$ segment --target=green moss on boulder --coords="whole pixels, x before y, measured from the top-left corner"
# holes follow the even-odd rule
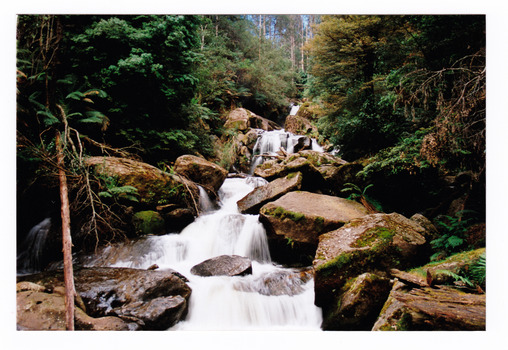
[[[135,230],[136,234],[140,235],[155,234],[165,234],[165,222],[161,215],[157,212],[148,210],[135,213],[132,220]]]

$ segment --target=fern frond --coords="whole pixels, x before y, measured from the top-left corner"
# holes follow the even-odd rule
[[[474,288],[475,288],[475,284],[471,282],[472,281],[468,278],[460,275],[448,270],[437,270],[434,272],[439,273],[449,276],[453,278],[457,281],[459,281],[463,283],[469,287]]]

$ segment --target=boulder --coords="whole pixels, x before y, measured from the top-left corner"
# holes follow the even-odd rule
[[[342,198],[302,191],[297,191],[288,193],[278,199],[263,206],[260,210],[260,219],[266,227],[268,235],[274,236],[274,235],[299,242],[317,245],[320,234],[336,229],[352,219],[362,217],[368,214],[367,210],[360,204],[356,202]]]
[[[241,213],[248,214],[258,214],[261,207],[269,202],[277,199],[288,192],[298,190],[301,188],[302,178],[302,174],[299,172],[295,173],[291,173],[284,177],[275,180],[263,186],[257,187],[243,198],[237,202],[238,208]]]
[[[88,315],[94,317],[115,316],[134,323],[142,329],[149,330],[167,329],[185,317],[188,309],[188,302],[191,292],[181,275],[170,270],[146,270],[126,268],[85,268],[75,270],[74,274],[75,286],[77,292],[83,301]],[[44,286],[47,290],[56,290],[63,287],[63,273],[58,272],[48,272],[22,277],[21,279]]]
[[[374,331],[407,331],[430,330],[445,331],[449,330],[462,331],[484,331],[486,326],[486,294],[472,294],[462,292],[450,287],[430,288],[431,287],[413,288],[397,280],[392,289],[388,299],[384,305],[380,314],[372,329]]]
[[[246,292],[256,292],[268,296],[276,296],[285,295],[292,296],[300,294],[304,292],[303,285],[310,281],[313,277],[313,272],[312,268],[304,268],[302,269],[288,269],[276,271],[268,274],[264,274],[257,278],[256,280],[247,282],[243,280],[238,281],[235,285],[235,289]]]
[[[192,267],[191,272],[192,274],[205,277],[212,276],[240,276],[250,274],[252,273],[252,267],[250,259],[235,255],[222,255],[203,261],[203,262]]]
[[[381,277],[371,273],[365,273],[357,277],[353,278],[345,284],[340,293],[337,303],[333,307],[324,310],[322,330],[370,330],[377,318],[390,292],[392,284],[389,278]]]
[[[180,208],[174,205],[163,205],[156,208],[164,220],[166,232],[176,233],[181,231],[187,226],[195,220],[194,211],[188,208]]]
[[[94,169],[99,175],[115,178],[119,186],[132,186],[137,189],[140,203],[146,207],[150,208],[154,208],[161,203],[168,203],[177,204],[181,207],[187,207],[195,211],[195,207],[190,198],[199,198],[199,191],[196,185],[191,181],[185,179],[177,174],[171,174],[163,171],[151,165],[130,159],[114,157],[90,157],[85,160],[86,164]]]
[[[287,131],[297,135],[316,135],[318,132],[317,128],[311,124],[307,118],[300,116],[299,117],[298,113],[295,115],[290,115],[286,117],[284,125],[284,129]]]
[[[165,233],[165,224],[164,220],[160,214],[155,211],[148,210],[135,213],[132,220],[135,230],[136,234],[141,235],[154,234],[159,235]]]
[[[196,156],[190,155],[182,155],[175,161],[174,168],[175,172],[186,177],[187,178],[200,185],[209,191],[212,190],[215,194],[222,185],[227,176],[228,171],[218,165]]]
[[[237,108],[230,112],[227,117],[224,126],[225,129],[233,129],[241,131],[245,131],[249,128],[249,124],[250,112],[243,108]]]
[[[390,214],[371,214],[351,221],[339,229],[321,235],[313,263],[315,270],[315,289],[316,297],[315,302],[317,306],[328,307],[332,304],[336,294],[344,285],[348,279],[366,272],[376,273],[382,276],[386,275],[391,268],[403,268],[420,265],[425,261],[427,256],[425,234],[425,229],[413,221],[408,219],[397,213]]]
[[[28,290],[18,291],[16,295],[17,309],[17,328],[20,330],[40,331],[41,330],[66,330],[65,317],[65,297],[63,293],[55,292],[44,292],[44,286],[42,290]],[[89,316],[80,307],[75,307],[75,330],[103,330],[107,331],[130,330],[134,330],[138,328],[137,324],[123,320],[119,317],[111,316],[94,318]]]
[[[224,126],[227,129],[234,129],[240,131],[245,131],[251,128],[255,128],[264,130],[269,131],[281,129],[279,125],[272,121],[257,115],[250,111],[246,109],[242,108],[236,108],[228,114]]]

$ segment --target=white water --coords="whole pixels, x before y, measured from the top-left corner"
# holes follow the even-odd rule
[[[299,139],[306,136],[292,134],[284,130],[276,130],[272,131],[261,131],[253,149],[253,155],[254,155],[251,167],[251,174],[257,166],[263,162],[264,158],[262,155],[268,155],[273,156],[282,148],[288,153],[294,153],[294,149],[297,144]],[[311,149],[315,151],[322,152],[324,151],[315,139],[310,139],[311,143]]]
[[[277,266],[271,262],[265,231],[257,215],[243,215],[238,212],[236,202],[265,181],[252,181],[253,178],[243,179],[227,179],[219,191],[221,209],[203,214],[179,234],[170,234],[162,236],[150,236],[140,241],[103,252],[98,260],[87,265],[97,265],[100,259],[100,265],[124,267],[146,268],[156,263],[160,269],[170,268],[179,272],[188,278],[192,293],[187,318],[173,327],[172,330],[319,330],[322,319],[321,312],[314,304],[313,279],[306,283],[294,278],[287,278],[288,285],[296,283],[297,291],[294,295],[269,295],[265,286],[266,277],[275,276],[279,278],[293,271]],[[233,277],[201,277],[192,275],[189,270],[195,265],[207,259],[224,254],[245,256],[252,260],[252,275]]]
[[[290,115],[292,116],[296,115],[300,107],[300,105],[292,105],[290,112],[289,116]]]

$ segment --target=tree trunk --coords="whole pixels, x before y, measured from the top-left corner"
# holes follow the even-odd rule
[[[74,284],[72,258],[72,246],[70,226],[70,217],[67,182],[64,167],[64,157],[60,133],[58,130],[56,134],[57,157],[59,172],[60,193],[61,205],[62,233],[63,253],[65,292],[66,325],[66,330],[74,330],[74,301],[76,294]]]

